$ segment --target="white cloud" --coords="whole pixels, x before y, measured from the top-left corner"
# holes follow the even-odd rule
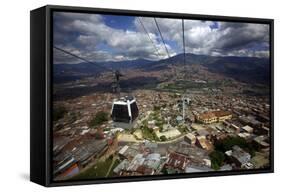
[[[129,60],[141,58],[155,60],[167,58],[167,54],[161,39],[153,18],[143,17],[141,19],[146,28],[149,33],[149,38],[136,18],[133,24],[137,31],[126,29],[119,29],[113,28],[107,25],[102,16],[91,14],[67,13],[56,13],[54,25],[54,39],[55,45],[70,51],[80,56],[92,61]],[[215,23],[211,21],[189,20],[184,20],[185,30],[185,37],[186,53],[227,56],[230,55],[245,56],[265,57],[269,55],[268,49],[269,45],[269,30],[268,25],[226,22],[217,22],[217,27],[211,27]],[[176,19],[156,18],[169,52],[171,56],[182,53],[183,40],[182,39],[182,20]],[[55,53],[55,63],[70,62],[71,58],[61,53]],[[81,62],[74,58],[72,63]],[[103,45],[103,50],[99,47]]]
[[[150,38],[153,39],[158,50],[157,53],[154,46],[150,40],[144,32],[140,32],[127,30],[115,29],[108,26],[104,23],[101,17],[96,17],[98,18],[92,16],[89,18],[83,14],[65,13],[61,15],[59,13],[58,17],[62,17],[63,21],[63,24],[57,26],[57,32],[55,32],[55,40],[56,36],[60,37],[62,32],[66,34],[78,32],[78,36],[71,41],[70,39],[66,39],[63,44],[59,42],[56,46],[63,46],[69,49],[75,50],[74,47],[76,47],[76,51],[79,50],[83,50],[83,52],[92,51],[92,56],[90,53],[90,58],[92,58],[96,61],[99,61],[99,59],[105,60],[110,59],[114,59],[116,55],[111,54],[123,55],[124,60],[142,58],[146,59],[155,60],[162,59],[167,57],[165,50],[161,44],[162,43],[157,42],[155,34],[150,34]],[[95,57],[97,56],[96,51],[97,47],[100,43],[104,43],[114,51],[106,53],[112,55],[106,56],[104,59]],[[175,55],[175,53],[170,46],[167,46],[172,55]],[[83,55],[89,55],[88,53]],[[120,60],[120,57],[117,58]]]
[[[253,51],[245,49],[242,49],[238,50],[232,51],[226,54],[228,56],[235,56],[250,57],[269,57],[269,51]]]
[[[258,24],[243,23],[223,22],[217,22],[217,27],[211,27],[215,23],[211,21],[191,20],[184,20],[185,34],[185,40],[186,52],[196,54],[219,55],[225,56],[230,54],[234,55],[237,53],[241,53],[246,48],[250,49],[247,52],[249,57],[253,55],[260,56],[264,56],[268,54],[259,54],[262,52],[269,52],[264,50],[250,51],[251,47],[264,44],[267,50],[269,42],[269,29],[268,25]],[[182,21],[177,19],[168,19],[156,18],[162,33],[165,39],[176,41],[178,45],[180,52],[183,45],[182,34]],[[142,18],[148,30],[149,31],[157,34],[158,32],[154,22],[153,18]],[[236,55],[240,57],[240,54]]]

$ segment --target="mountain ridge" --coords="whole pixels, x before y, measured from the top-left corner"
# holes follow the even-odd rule
[[[217,56],[199,55],[188,53],[186,55],[186,66],[195,65],[201,65],[208,69],[209,72],[221,74],[235,79],[239,81],[250,83],[260,83],[265,84],[270,82],[270,62],[269,58],[248,57],[230,56]],[[92,64],[83,62],[79,64],[54,64],[54,71],[55,83],[63,82],[63,77],[65,77],[65,80],[71,80],[72,77],[77,79],[93,75],[97,75],[100,73],[106,71],[101,66],[108,68],[112,70],[132,69],[138,69],[146,71],[160,71],[169,69],[173,65],[177,67],[183,67],[183,54],[179,54],[172,57],[165,59],[157,61],[153,61],[144,59],[140,59],[123,61],[118,61],[96,62],[97,65]],[[55,81],[59,79],[59,81]]]

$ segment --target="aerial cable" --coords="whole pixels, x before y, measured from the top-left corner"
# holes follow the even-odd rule
[[[137,17],[137,18],[143,29],[146,33],[149,39],[153,45],[156,51],[158,57],[160,58],[160,55],[157,47],[154,42],[151,38],[143,23],[139,17]]]
[[[185,67],[186,59],[186,55],[185,52],[186,54],[185,47],[185,40],[184,25],[184,19],[182,19],[182,31],[183,45],[183,55],[184,65]]]
[[[154,20],[156,25],[161,38],[167,53],[168,57],[170,58],[169,52],[166,45],[163,37],[161,31],[157,22],[156,18],[154,16]]]
[[[58,47],[54,46],[53,47],[53,48],[58,50],[64,53],[72,56],[86,62],[94,65],[104,69],[108,71],[113,71],[112,69],[99,65],[96,63],[94,63],[86,59],[76,55],[70,52]]]

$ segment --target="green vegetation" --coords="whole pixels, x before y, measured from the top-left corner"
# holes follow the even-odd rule
[[[70,112],[69,111],[68,116],[70,119],[70,123],[74,123],[78,118],[79,120],[80,115],[81,116],[80,112],[76,113],[77,112]]]
[[[166,108],[167,106],[167,104],[162,104],[161,108]]]
[[[64,116],[67,112],[66,108],[63,106],[56,106],[58,107],[54,107],[53,112],[53,121],[56,121],[62,118],[63,116],[64,118]]]
[[[141,127],[143,138],[148,140],[152,140],[159,141],[159,139],[153,130],[154,129],[150,129],[146,126],[148,125],[145,125]]]
[[[95,127],[100,125],[105,122],[108,121],[108,113],[101,111],[99,112],[92,118],[88,124],[90,127],[95,128]]]
[[[234,145],[238,145],[239,147],[244,148],[248,145],[247,144],[246,140],[240,137],[228,137],[220,141],[215,142],[215,146],[216,150],[218,150],[224,152],[230,150],[231,150]]]
[[[187,127],[184,125],[180,125],[178,128],[178,130],[182,133],[187,133],[188,131]]]
[[[163,132],[163,127],[164,123],[162,121],[158,121],[154,124],[158,127],[159,127],[159,131],[162,132]]]
[[[216,170],[217,170],[222,166],[225,159],[225,156],[223,152],[219,151],[214,151],[210,154],[211,162],[211,167]]]
[[[251,143],[247,142],[244,138],[238,137],[227,137],[227,138],[221,141],[215,142],[215,149],[219,151],[225,152],[232,149],[233,146],[236,145],[248,152],[253,156],[254,156],[256,150]]]
[[[251,154],[251,156],[254,156],[256,150],[251,143],[247,142],[244,138],[238,137],[228,137],[224,139],[216,142],[214,144],[215,148],[213,152],[209,155],[211,159],[211,165],[213,169],[217,170],[223,165],[226,155],[225,157],[225,152],[229,150],[232,150],[232,147],[236,145],[243,149]]]
[[[108,177],[112,177],[113,175],[113,169],[121,162],[117,159],[116,159],[112,167],[111,165],[114,159],[111,155],[109,158],[104,161],[100,161],[98,162],[94,165],[88,169],[77,175],[72,178],[74,180],[92,179],[97,178],[102,178],[108,176]],[[111,169],[111,170],[108,169],[112,168]]]
[[[108,128],[104,128],[103,131],[110,131],[112,129],[110,128],[106,127]]]
[[[163,136],[160,136],[160,140],[163,141],[167,141],[167,139],[165,135],[161,135]]]
[[[158,111],[162,108],[159,106],[158,106],[154,105],[153,108],[154,111]]]
[[[270,89],[268,87],[254,86],[252,87],[251,87],[247,89],[243,89],[242,93],[248,96],[266,96],[270,94]]]
[[[187,89],[191,89],[206,88],[215,88],[220,87],[221,83],[222,82],[216,81],[203,83],[191,81],[178,81],[174,83],[171,83],[165,86],[164,89],[173,90],[177,90],[179,91]]]
[[[168,169],[164,166],[161,171],[164,175],[170,174],[168,172]]]
[[[172,98],[180,98],[180,95],[179,95],[175,93],[168,95]]]
[[[265,167],[269,166],[269,160],[268,153],[266,153],[256,152],[256,154],[251,160],[252,163],[254,164],[255,168],[267,168]]]
[[[233,86],[231,87],[235,86],[233,82],[234,81],[230,79],[226,79],[224,80],[220,80],[220,82],[221,82],[223,86]]]
[[[159,110],[154,111],[149,115],[148,120],[148,121],[155,120],[155,126],[159,127],[160,133],[163,129],[164,121],[161,117],[160,112],[160,107]],[[143,124],[146,125],[147,125],[147,121],[143,121]],[[156,108],[158,109],[157,106]],[[154,107],[155,109],[155,106]]]

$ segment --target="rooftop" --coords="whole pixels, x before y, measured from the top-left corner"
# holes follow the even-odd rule
[[[176,169],[184,170],[189,162],[188,158],[187,156],[176,153],[169,153],[168,158],[166,162],[166,166],[167,165]]]

